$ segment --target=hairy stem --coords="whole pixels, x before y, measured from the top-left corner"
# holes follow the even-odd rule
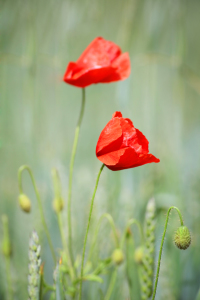
[[[73,145],[71,158],[70,163],[69,179],[68,194],[68,237],[69,241],[68,242],[69,246],[69,250],[72,263],[73,264],[74,264],[74,260],[72,242],[72,233],[71,214],[71,203],[72,185],[73,173],[74,163],[77,147],[80,129],[81,124],[83,116],[85,104],[85,88],[83,88],[82,91],[82,101],[80,113],[78,121],[75,132],[74,140]]]
[[[160,250],[159,252],[158,263],[157,268],[156,277],[153,293],[152,300],[156,299],[155,298],[157,287],[159,275],[160,269],[161,259],[162,253],[164,242],[165,237],[168,223],[170,211],[173,209],[175,209],[178,213],[180,220],[181,226],[183,226],[184,225],[182,216],[178,208],[174,206],[171,206],[168,210],[167,214],[166,219],[164,230],[161,242]]]
[[[84,264],[85,252],[87,240],[87,238],[89,230],[91,218],[93,208],[94,200],[95,196],[99,181],[100,176],[104,167],[104,163],[101,167],[97,177],[95,187],[91,201],[90,209],[89,214],[87,227],[85,236],[84,241],[82,256],[81,269],[81,274],[80,287],[79,296],[79,300],[81,300],[82,290],[82,286],[83,272]]]

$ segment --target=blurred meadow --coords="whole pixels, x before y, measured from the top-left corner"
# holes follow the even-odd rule
[[[81,89],[68,85],[61,80],[69,61],[75,61],[90,42],[97,36],[101,36],[118,44],[124,52],[128,51],[131,59],[131,75],[127,80],[109,84],[92,85],[86,89],[86,105],[75,162],[73,181],[72,204],[73,243],[75,255],[81,254],[91,198],[97,174],[101,165],[95,154],[95,148],[100,133],[115,111],[121,111],[124,117],[128,117],[148,138],[150,152],[160,159],[160,164],[150,164],[134,169],[113,172],[105,168],[101,177],[95,201],[91,229],[89,233],[88,248],[91,242],[94,229],[100,216],[106,212],[111,214],[121,234],[129,218],[138,218],[142,223],[147,202],[154,195],[157,208],[156,239],[156,263],[167,210],[172,205],[177,206],[183,214],[185,223],[192,233],[192,244],[188,250],[182,252],[173,245],[173,234],[179,223],[176,211],[171,214],[161,265],[161,271],[156,299],[185,300],[195,300],[200,286],[200,111],[200,55],[199,22],[200,0],[170,0],[109,0],[78,0],[41,0],[0,0],[0,7],[0,193],[0,215],[8,214],[12,249],[11,267],[14,290],[14,299],[27,299],[28,249],[29,235],[34,228],[38,231],[42,247],[42,257],[46,280],[52,283],[53,263],[45,234],[42,227],[33,187],[27,174],[23,174],[23,186],[32,203],[32,210],[30,214],[26,214],[20,210],[17,199],[19,194],[17,176],[17,170],[22,164],[27,164],[32,168],[42,199],[48,226],[50,231],[54,246],[58,250],[62,247],[56,216],[52,208],[53,192],[51,174],[51,169],[56,166],[61,178],[63,195],[66,203],[68,187],[69,164],[75,128],[79,113],[81,101]],[[117,282],[110,300],[138,300],[137,295],[132,299],[129,294],[126,275],[126,264],[118,267]],[[107,223],[103,222],[98,239],[98,249],[100,258],[106,258],[113,249],[113,237]],[[90,282],[83,284],[83,299],[88,300],[100,299],[98,290],[106,291],[110,278],[105,274],[103,284]],[[4,257],[0,253],[0,300],[6,300],[6,282]],[[65,233],[67,238],[67,209],[66,204],[63,214],[65,226]],[[136,245],[139,239],[137,230],[133,229]],[[2,240],[2,225],[0,225],[0,244]],[[134,270],[129,270],[131,277]]]

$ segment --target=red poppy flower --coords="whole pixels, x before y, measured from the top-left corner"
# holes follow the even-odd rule
[[[76,62],[70,62],[67,68],[63,79],[65,82],[75,86],[83,88],[96,83],[107,83],[120,80],[124,80],[129,76],[130,72],[130,61],[128,53],[121,53],[121,49],[115,44],[100,37],[96,37],[91,43],[85,50]]]
[[[148,145],[149,143],[145,136],[139,130],[135,128],[131,120],[127,118],[123,118],[121,112],[115,112],[110,120],[101,133],[96,147],[96,155],[99,160],[103,163],[110,169],[114,171],[131,168],[137,167],[145,164],[154,162],[157,163],[161,160],[149,153]]]

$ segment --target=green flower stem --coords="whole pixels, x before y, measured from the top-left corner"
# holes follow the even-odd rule
[[[91,218],[93,208],[94,200],[95,196],[99,181],[100,176],[105,165],[103,164],[101,167],[97,177],[94,191],[92,197],[91,202],[89,215],[87,227],[85,236],[84,241],[84,243],[82,255],[81,269],[81,273],[80,277],[81,277],[80,283],[79,300],[81,300],[82,290],[82,286],[83,272],[84,264],[85,252],[87,240]]]
[[[181,226],[183,226],[184,225],[182,216],[178,208],[174,206],[171,206],[168,210],[166,218],[166,220],[163,234],[160,248],[158,262],[157,268],[156,277],[153,293],[152,300],[156,299],[155,298],[157,287],[159,275],[161,260],[162,253],[164,242],[165,237],[168,223],[170,213],[172,209],[175,209],[178,213],[180,220]]]
[[[123,233],[120,245],[121,250],[123,247],[126,236],[128,230],[131,225],[136,224],[139,230],[140,234],[141,242],[143,246],[144,242],[144,237],[142,228],[140,222],[135,219],[130,219],[128,222],[126,227]]]
[[[117,276],[117,268],[115,268],[112,275],[111,280],[109,285],[108,290],[107,292],[104,300],[109,300],[111,296],[112,292],[113,291]]]
[[[94,234],[94,237],[92,245],[90,249],[89,255],[88,256],[88,260],[90,260],[93,252],[94,250],[95,245],[96,245],[98,233],[99,232],[100,226],[103,220],[104,219],[106,218],[108,220],[113,232],[114,237],[116,246],[116,248],[119,248],[119,239],[116,228],[114,221],[111,215],[107,213],[103,214],[100,218]]]
[[[58,222],[61,238],[62,242],[67,258],[67,260],[69,263],[70,276],[73,281],[75,277],[75,272],[70,258],[69,251],[66,240],[64,234],[62,223],[61,214],[61,212],[57,213]]]
[[[7,285],[8,299],[12,300],[13,299],[12,280],[10,266],[10,258],[12,250],[11,247],[9,232],[9,228],[8,219],[7,215],[2,215],[3,234],[2,249],[3,254],[5,258],[6,272],[7,281]]]
[[[59,227],[62,244],[65,251],[65,253],[67,257],[67,261],[69,262],[70,276],[73,281],[75,276],[73,266],[71,261],[67,244],[65,237],[64,230],[62,222],[62,215],[61,217],[62,210],[58,209],[56,213],[58,221],[58,225]],[[51,172],[52,174],[53,184],[54,188],[55,198],[60,200],[61,201],[62,201],[61,184],[58,172],[54,167]]]
[[[10,264],[10,258],[8,255],[5,259],[6,263],[6,273],[7,279],[8,295],[8,299],[11,300],[13,299],[12,281],[11,277]]]
[[[71,215],[71,201],[72,187],[73,171],[74,163],[76,152],[78,141],[80,129],[81,124],[83,116],[85,104],[85,88],[83,88],[82,91],[82,101],[80,113],[78,121],[75,132],[74,140],[73,145],[71,158],[70,163],[69,179],[68,192],[68,240],[69,248],[72,264],[74,264],[74,259],[72,247],[72,234]]]
[[[44,214],[43,210],[42,203],[36,184],[33,174],[29,166],[25,165],[24,165],[20,167],[18,171],[18,180],[20,193],[23,193],[22,182],[22,172],[25,170],[27,170],[29,174],[32,181],[32,182],[36,196],[38,203],[40,214],[42,222],[47,238],[50,248],[54,262],[55,264],[56,262],[56,257],[55,253],[48,228],[46,223]]]

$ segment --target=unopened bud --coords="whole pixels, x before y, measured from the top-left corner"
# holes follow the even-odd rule
[[[120,248],[116,248],[118,249],[115,249],[112,255],[112,259],[115,264],[119,265],[123,262],[124,258],[124,256],[122,250]]]
[[[53,202],[53,208],[56,213],[58,213],[62,211],[64,207],[64,202],[62,198],[60,196],[59,198],[55,198]]]
[[[183,226],[179,227],[175,233],[174,240],[176,246],[180,249],[185,250],[190,246],[191,242],[191,236],[189,230],[186,226]]]
[[[143,260],[144,253],[144,249],[141,245],[140,247],[136,248],[134,255],[135,262],[139,264],[142,264]]]
[[[21,209],[25,212],[29,213],[31,209],[31,202],[29,198],[26,196],[28,195],[26,195],[22,193],[23,194],[20,194],[18,198]]]

